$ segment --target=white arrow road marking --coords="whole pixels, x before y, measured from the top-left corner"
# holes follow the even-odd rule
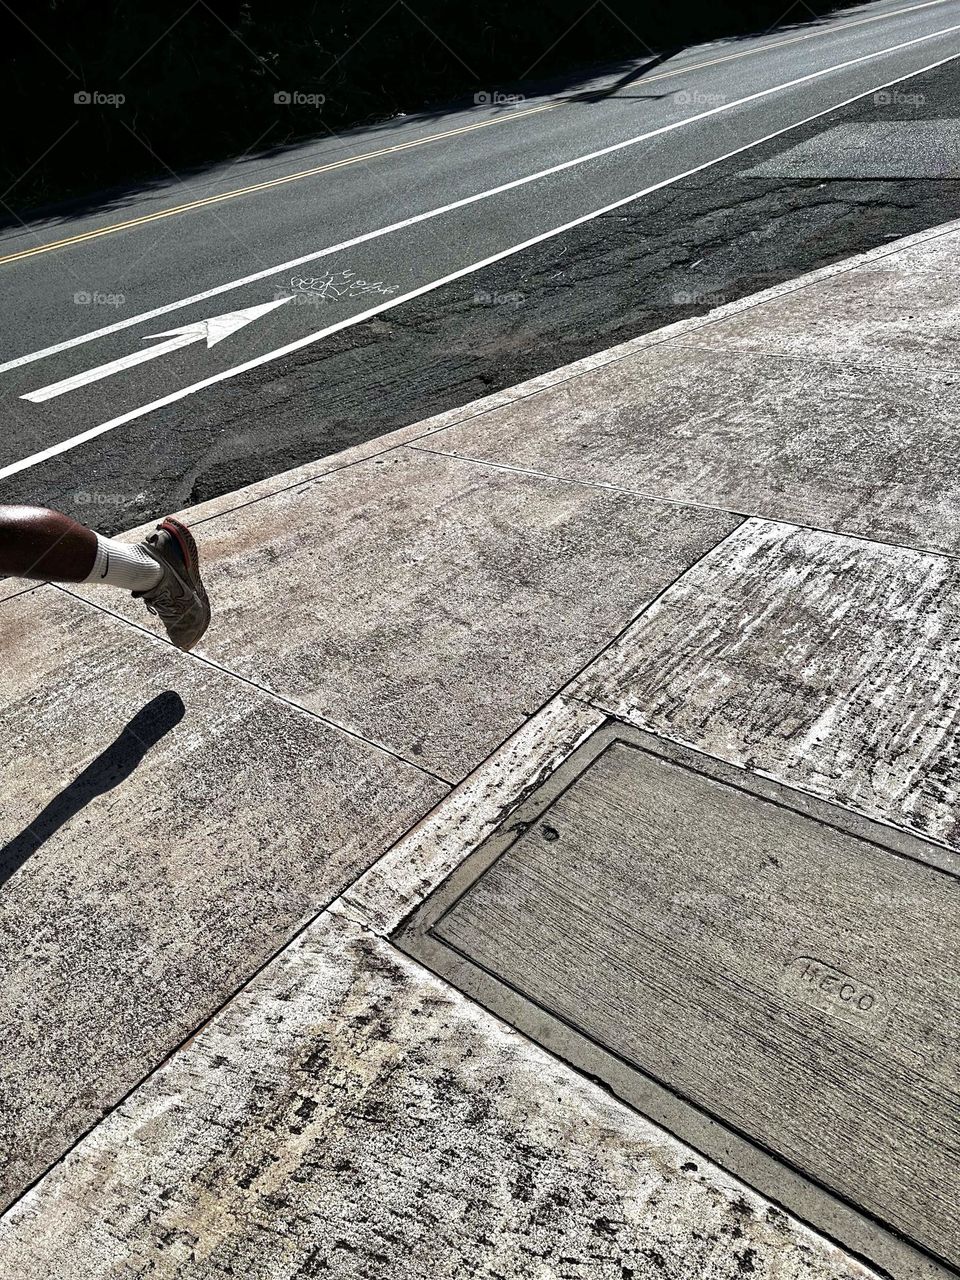
[[[21,398],[36,403],[46,401],[80,387],[156,358],[183,347],[205,340],[209,348],[264,314],[292,300],[290,296],[196,322],[165,332],[144,336],[142,341],[158,338],[167,338],[166,342],[138,351],[25,394]]]

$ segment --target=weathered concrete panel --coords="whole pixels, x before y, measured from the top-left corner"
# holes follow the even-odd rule
[[[7,1280],[135,1280],[291,1279],[329,1274],[351,1280],[495,1277],[537,1280],[555,1276],[599,1280],[834,1280],[868,1280],[873,1274],[778,1211],[402,957],[389,945],[327,915],[309,930],[4,1218],[0,1228],[0,1271]]]
[[[954,1265],[960,1264],[960,1223],[955,1212],[955,1170],[960,1151],[960,1058],[954,1029],[960,1025],[960,879],[793,808],[795,792],[754,795],[687,764],[630,741],[612,741],[490,865],[435,921],[430,933],[522,995],[840,1196]]]
[[[596,489],[533,478],[408,450],[399,450],[206,522],[199,531],[215,618],[201,649],[220,664],[413,759],[454,782],[464,776],[618,633],[647,602],[738,523],[727,514],[682,510]]]
[[[700,503],[891,542],[952,551],[960,550],[960,380],[955,375],[910,377],[906,372],[732,350],[701,351],[676,339],[594,371],[523,402],[433,435],[429,447],[446,453],[519,466],[570,479],[613,485],[677,502]]]
[[[0,605],[0,776],[3,780],[0,835],[0,1195],[4,1203],[36,1177],[280,946],[446,792],[444,786],[418,770],[116,621],[51,588],[45,587]]]
[[[960,777],[960,564],[956,560],[760,521],[749,521],[665,593],[577,686],[577,693],[634,724],[684,742],[744,768],[760,772],[960,849],[960,816],[955,803]]]
[[[332,907],[361,920],[366,927],[385,937],[392,933],[409,913],[413,904],[422,900],[505,820],[526,794],[551,774],[576,747],[608,719],[602,711],[559,696],[531,718],[421,822],[394,845],[335,902]]]
[[[35,584],[19,579],[7,578],[0,578],[0,601],[4,600],[28,590],[33,589]]]

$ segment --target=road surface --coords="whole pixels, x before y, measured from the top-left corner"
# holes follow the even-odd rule
[[[6,274],[7,317],[0,354],[7,427],[0,445],[0,500],[55,504],[104,529],[118,529],[267,476],[783,278],[959,213],[956,149],[960,0],[901,5],[885,0],[810,24],[625,64],[570,87],[502,102],[490,85],[484,101],[331,137],[269,157],[251,158],[107,202],[82,216],[47,217],[0,235],[0,269]],[[790,152],[818,137],[822,150],[791,169]],[[879,147],[893,167],[857,164]]]

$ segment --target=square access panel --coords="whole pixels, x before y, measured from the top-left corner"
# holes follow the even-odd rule
[[[960,859],[948,850],[623,725],[609,725],[593,736],[427,899],[395,936],[399,946],[566,1061],[607,1083],[618,1096],[762,1192],[898,1278],[955,1275],[960,1264],[960,1095],[957,1088],[960,1063]]]

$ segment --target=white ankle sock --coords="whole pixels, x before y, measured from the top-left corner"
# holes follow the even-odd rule
[[[109,539],[97,534],[97,555],[92,569],[85,582],[95,582],[122,588],[132,591],[145,591],[156,585],[164,574],[161,566],[140,546]]]

